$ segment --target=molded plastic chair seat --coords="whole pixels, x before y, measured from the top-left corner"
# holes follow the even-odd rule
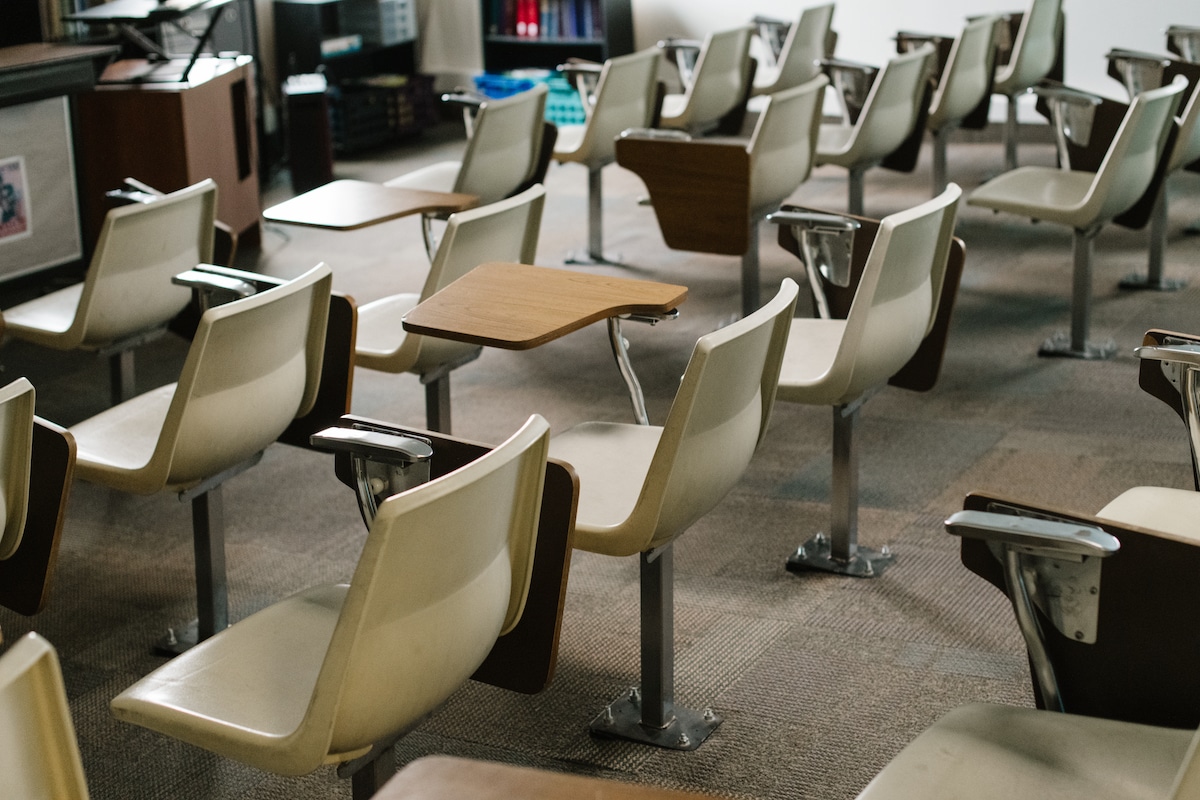
[[[321,370],[332,273],[323,263],[298,278],[243,299],[210,308],[201,317],[178,381],[136,397],[71,427],[77,446],[77,471],[82,479],[142,495],[169,489],[192,501],[201,639],[227,626],[223,531],[220,509],[220,483],[255,463],[263,450],[278,438],[294,419],[307,413],[316,399]]]
[[[560,125],[552,156],[559,163],[580,163],[588,169],[588,240],[585,252],[568,256],[567,263],[609,263],[603,252],[602,229],[602,168],[615,160],[614,138],[628,128],[645,128],[651,124],[656,108],[658,66],[661,60],[661,53],[656,47],[639,52],[610,59],[603,65],[594,94],[594,103],[589,103],[586,88],[580,91],[588,117],[583,125]]]
[[[646,137],[632,130],[617,141],[618,162],[635,173],[646,183],[664,239],[670,248],[740,256],[742,260],[742,315],[752,314],[760,305],[759,222],[781,205],[811,175],[820,119],[820,104],[828,79],[821,74],[807,83],[770,95],[758,119],[749,141],[683,140]]]
[[[359,307],[355,349],[358,366],[393,373],[410,372],[418,374],[426,387],[426,416],[429,430],[450,432],[450,371],[478,357],[481,351],[479,346],[407,333],[403,327],[403,317],[411,309],[480,264],[489,261],[532,264],[535,259],[545,194],[544,188],[538,184],[511,198],[451,215],[420,294],[404,293],[378,299]]]
[[[0,744],[0,773],[3,777],[3,796],[25,800],[86,800],[89,796],[81,759],[68,706],[60,665],[54,648],[38,634],[31,632],[15,642],[0,658]]]
[[[821,533],[801,546],[787,563],[793,570],[818,569],[865,577],[879,575],[892,560],[891,553],[871,551],[857,546],[857,462],[853,433],[860,409],[872,392],[884,385],[910,361],[934,326],[942,293],[960,189],[952,183],[942,195],[921,205],[882,219],[846,319],[794,319],[779,375],[778,401],[833,406],[834,431],[830,538]]]
[[[84,281],[4,310],[6,334],[37,345],[62,350],[80,349],[99,352],[112,357],[114,404],[134,394],[132,347],[164,332],[167,324],[191,301],[191,292],[170,282],[175,274],[212,260],[214,219],[217,187],[213,181],[209,179],[146,203],[121,206],[108,211]]]
[[[1200,734],[1192,730],[1148,726],[1009,706],[977,704],[953,709],[915,739],[886,766],[859,796],[859,800],[947,800],[968,797],[983,800],[1034,796],[1048,800],[1103,800],[1133,797],[1179,799],[1195,797],[1196,747]]]
[[[1129,489],[1116,497],[1096,513],[1096,518],[1128,525],[1134,525],[1189,540],[1200,546],[1200,494],[1196,491],[1163,487],[1142,486]]]
[[[34,423],[34,389],[27,379],[20,378],[0,388],[0,559],[8,559],[20,545],[26,521],[30,483],[30,468]]]
[[[614,556],[640,556],[642,686],[609,705],[591,725],[592,733],[677,749],[696,749],[721,722],[716,713],[692,711],[673,705],[673,652],[672,549],[675,539],[719,502],[740,479],[766,431],[774,399],[780,361],[798,291],[795,282],[787,278],[776,297],[754,313],[698,340],[664,426],[660,427],[604,422],[582,423],[552,438],[550,454],[571,464],[580,478],[575,547]]]
[[[682,75],[684,92],[664,95],[658,127],[703,134],[717,127],[723,118],[747,100],[752,77],[749,53],[754,28],[748,25],[710,33],[705,37],[690,77]]]
[[[527,593],[546,462],[548,423],[535,415],[504,444],[453,472],[385,499],[379,506],[350,584],[313,587],[258,612],[156,670],[113,700],[112,711],[118,717],[262,769],[286,775],[303,775],[326,763],[354,762],[354,797],[369,797],[395,765],[392,744],[461,686],[482,663],[499,635],[519,622]]]
[[[752,94],[756,96],[767,95],[805,83],[820,74],[820,60],[826,56],[826,49],[834,8],[834,2],[805,8],[797,21],[791,25],[775,63],[767,64],[759,61],[753,80]]]
[[[1104,159],[1096,172],[1029,166],[1004,173],[974,190],[967,198],[968,204],[1068,225],[1074,229],[1074,266],[1071,331],[1069,339],[1060,337],[1046,341],[1039,354],[1084,358],[1108,358],[1116,351],[1113,343],[1088,343],[1093,241],[1103,226],[1136,203],[1150,185],[1163,153],[1174,114],[1186,81],[1142,93],[1132,103]]]
[[[931,44],[925,44],[913,51],[896,56],[877,74],[858,117],[853,123],[821,124],[815,157],[817,165],[834,164],[849,169],[849,213],[862,215],[863,175],[867,169],[877,165],[909,138],[921,118],[928,76],[936,52]]]
[[[1007,102],[1007,113],[1003,137],[1005,152],[1005,169],[1010,170],[1017,168],[1018,117],[1017,113],[1018,97],[1030,88],[1049,76],[1060,56],[1059,47],[1062,35],[1061,0],[1031,0],[1029,10],[1023,14],[1013,41],[1007,62],[996,66],[992,92],[1005,97]]]

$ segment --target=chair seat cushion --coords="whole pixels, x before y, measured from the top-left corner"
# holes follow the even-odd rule
[[[1026,166],[1002,174],[984,184],[968,195],[967,204],[1011,212],[1034,218],[1068,225],[1075,228],[1085,228],[1097,221],[1089,214],[1082,213],[1096,175],[1090,172],[1060,170],[1052,167]]]
[[[461,167],[461,161],[447,161],[433,164],[398,177],[385,182],[384,186],[442,192],[451,192],[455,190],[457,180]]]
[[[625,525],[639,498],[662,432],[660,427],[620,423],[587,422],[551,438],[549,456],[571,463],[579,478],[580,490],[576,523],[575,548],[616,556],[632,555],[641,551],[645,534],[636,542],[629,539]]]
[[[845,320],[810,318],[797,318],[792,321],[781,369],[776,400],[814,405],[831,405],[842,402],[847,376],[834,369],[846,325]]]
[[[1014,707],[976,704],[952,710],[910,743],[866,788],[858,800],[919,800],[1042,798],[1049,800],[1096,800],[1167,797],[1195,732]]]
[[[6,332],[20,339],[44,346],[66,349],[76,347],[79,343],[66,341],[63,336],[70,328],[76,315],[84,284],[78,283],[73,285],[9,308],[3,312],[4,326]]]
[[[580,148],[583,144],[587,127],[583,125],[558,125],[553,154],[553,158],[558,161],[571,162],[583,162],[586,158],[586,154],[580,152]]]
[[[359,308],[355,344],[356,357],[359,365],[374,369],[386,368],[386,371],[406,371],[412,365],[393,367],[394,354],[399,350],[407,335],[402,325],[403,316],[419,303],[420,297],[417,293],[404,293],[381,298]]]
[[[145,474],[158,440],[175,391],[175,384],[170,384],[137,396],[71,427],[70,431],[76,440],[77,450],[76,468],[78,477],[132,493],[149,494],[163,489],[162,476],[151,483],[153,476]]]
[[[1123,493],[1110,502],[1097,514],[1099,518],[1161,532],[1171,538],[1178,538],[1191,543],[1200,544],[1200,492],[1188,490],[1160,487],[1135,487]]]
[[[302,755],[288,736],[299,728],[305,715],[347,591],[346,585],[314,587],[268,607],[183,653],[117,696],[110,705],[114,716],[251,765],[282,774],[305,774],[325,761],[325,742]]]

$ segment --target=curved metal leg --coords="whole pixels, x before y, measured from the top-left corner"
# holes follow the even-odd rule
[[[643,425],[649,425],[648,417],[645,406],[644,395],[628,356],[628,344],[621,332],[620,319],[616,317],[610,317],[607,322],[610,342],[618,367],[629,391],[637,423]]]

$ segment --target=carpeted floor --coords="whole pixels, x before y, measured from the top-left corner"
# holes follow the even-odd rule
[[[1109,228],[1098,237],[1093,331],[1117,339],[1121,352],[1107,363],[1039,359],[1035,347],[1068,320],[1070,233],[1061,227],[964,207],[956,230],[967,246],[967,261],[941,382],[926,395],[887,388],[869,402],[862,417],[860,538],[867,545],[891,544],[898,562],[878,580],[790,574],[783,565],[791,549],[827,524],[831,425],[829,409],[777,404],[770,434],[739,487],[680,540],[676,548],[677,698],[683,704],[715,707],[727,720],[699,751],[683,753],[593,739],[586,726],[602,706],[637,680],[637,569],[635,560],[576,553],[572,567],[556,680],[545,693],[529,697],[471,683],[398,747],[402,762],[427,753],[450,753],[747,798],[850,798],[910,739],[947,709],[972,701],[1031,704],[1024,649],[1003,597],[958,564],[957,543],[940,526],[969,490],[984,488],[1072,509],[1093,510],[1132,484],[1191,485],[1188,451],[1178,417],[1137,388],[1134,348],[1150,326],[1200,332],[1199,240],[1182,233],[1200,214],[1200,178],[1190,173],[1173,181],[1167,273],[1193,282],[1172,294],[1121,292],[1117,280],[1146,262],[1145,233]],[[162,662],[147,647],[162,630],[194,614],[189,509],[169,493],[141,498],[78,482],[73,489],[50,606],[33,619],[0,610],[0,625],[9,641],[34,628],[58,646],[93,798],[348,798],[350,786],[327,767],[305,778],[277,778],[110,718],[111,697]],[[310,584],[349,577],[364,534],[351,493],[334,480],[329,457],[277,444],[258,466],[225,486],[231,607],[235,620]],[[694,340],[730,320],[739,307],[738,260],[667,250],[636,176],[612,166],[605,173],[606,242],[628,266],[580,268],[684,284],[690,294],[677,322],[625,328],[653,421],[662,422]],[[556,432],[586,419],[631,420],[628,401],[600,324],[530,352],[491,352],[454,374],[455,434],[485,442],[501,440],[534,411],[547,416]],[[242,261],[274,274],[293,275],[322,259],[333,266],[336,287],[364,302],[401,290],[416,291],[426,266],[416,219],[345,233],[267,225],[260,254],[242,253]],[[39,414],[68,425],[104,408],[107,366],[90,356],[51,354],[11,341],[0,350],[3,379],[27,375],[37,387]],[[586,175],[582,167],[551,167],[538,263],[561,266],[564,252],[584,240]],[[458,126],[448,125],[411,144],[337,164],[337,176],[381,180],[461,151]],[[423,425],[423,391],[416,378],[357,371],[353,411],[406,425]],[[928,151],[914,174],[868,172],[866,213],[879,217],[929,197]],[[999,145],[962,143],[950,149],[950,176],[969,190],[1002,168]],[[844,210],[845,172],[825,166],[794,194],[795,203]],[[167,337],[140,353],[142,389],[170,380],[184,353],[184,343]],[[764,295],[798,266],[766,230],[761,240]],[[1022,148],[1022,163],[1052,163],[1052,150],[1042,145]],[[278,176],[266,190],[265,206],[288,197],[287,180]]]

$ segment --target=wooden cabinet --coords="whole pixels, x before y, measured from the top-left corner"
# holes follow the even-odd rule
[[[218,218],[240,233],[258,229],[260,206],[256,140],[254,133],[254,70],[252,58],[243,56],[232,59],[199,59],[187,82],[103,83],[76,98],[81,216],[89,252],[110,204],[104,192],[120,187],[125,177],[132,177],[166,193],[211,177],[218,185]],[[106,71],[107,76],[129,62],[117,62]]]
[[[609,57],[631,53],[634,48],[631,0],[528,0],[538,11],[539,28],[536,36],[517,34],[517,11],[524,0],[482,0],[483,40],[483,58],[485,71],[492,72],[531,67],[552,69],[572,57],[603,61]],[[549,30],[540,21],[549,18]]]

